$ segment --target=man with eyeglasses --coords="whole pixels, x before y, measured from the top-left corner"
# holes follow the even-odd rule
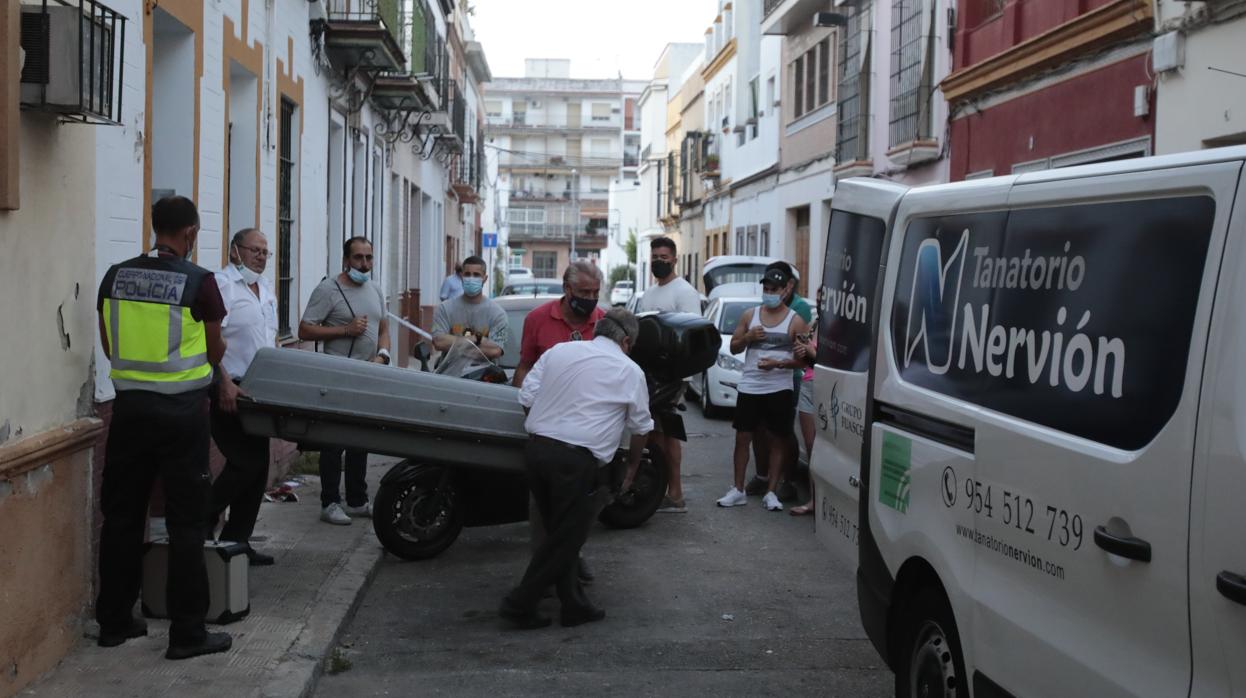
[[[212,438],[227,462],[213,484],[206,531],[211,539],[221,516],[227,508],[230,516],[218,535],[219,539],[245,545],[250,565],[273,565],[274,557],[251,549],[250,542],[268,480],[270,455],[268,438],[246,434],[237,413],[237,397],[243,394],[238,385],[259,348],[275,346],[278,327],[276,296],[263,274],[270,254],[266,237],[258,229],[246,228],[233,235],[229,252],[230,264],[214,275],[228,312],[220,327],[228,347],[216,373],[216,384],[210,392]]]

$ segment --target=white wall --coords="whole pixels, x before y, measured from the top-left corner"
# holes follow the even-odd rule
[[[1246,31],[1246,15],[1231,21],[1189,32],[1185,38],[1185,66],[1158,74],[1155,112],[1155,153],[1162,154],[1189,151],[1233,142],[1246,144],[1246,79],[1209,69],[1213,67],[1242,72],[1243,36]],[[1163,0],[1161,20],[1181,18],[1185,4],[1171,0]]]

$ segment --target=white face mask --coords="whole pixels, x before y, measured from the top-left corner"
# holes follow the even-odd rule
[[[261,273],[254,271],[242,264],[234,265],[248,286],[256,284],[261,277]]]

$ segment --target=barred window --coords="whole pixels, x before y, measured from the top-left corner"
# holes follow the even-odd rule
[[[861,68],[869,62],[868,50],[863,45],[863,22],[862,11],[854,6],[849,12],[848,21],[840,44],[838,78],[837,162],[844,163],[866,159],[868,115],[865,109],[869,96],[868,74]]]
[[[790,65],[790,71],[793,76],[793,118],[798,118],[827,104],[831,100],[830,78],[829,74],[831,42],[829,37],[819,42],[793,61]]]
[[[930,96],[931,92],[928,47],[930,42],[922,32],[922,3],[918,0],[892,0],[890,114],[889,145],[896,146],[930,136]]]

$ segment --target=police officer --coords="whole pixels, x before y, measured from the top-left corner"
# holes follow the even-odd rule
[[[207,633],[204,622],[210,599],[203,550],[207,500],[210,486],[208,388],[225,349],[219,326],[226,313],[213,273],[188,261],[199,232],[199,215],[192,200],[173,195],[157,202],[151,210],[156,242],[151,252],[110,267],[99,289],[100,334],[116,393],[107,441],[101,498],[103,517],[99,565],[100,589],[96,605],[100,646],[111,647],[147,633],[145,623],[131,614],[141,586],[143,542],[149,496],[155,476],[160,475],[164,490],[169,548],[167,579],[170,632],[167,659],[181,659],[229,650],[232,641],[227,633]]]

